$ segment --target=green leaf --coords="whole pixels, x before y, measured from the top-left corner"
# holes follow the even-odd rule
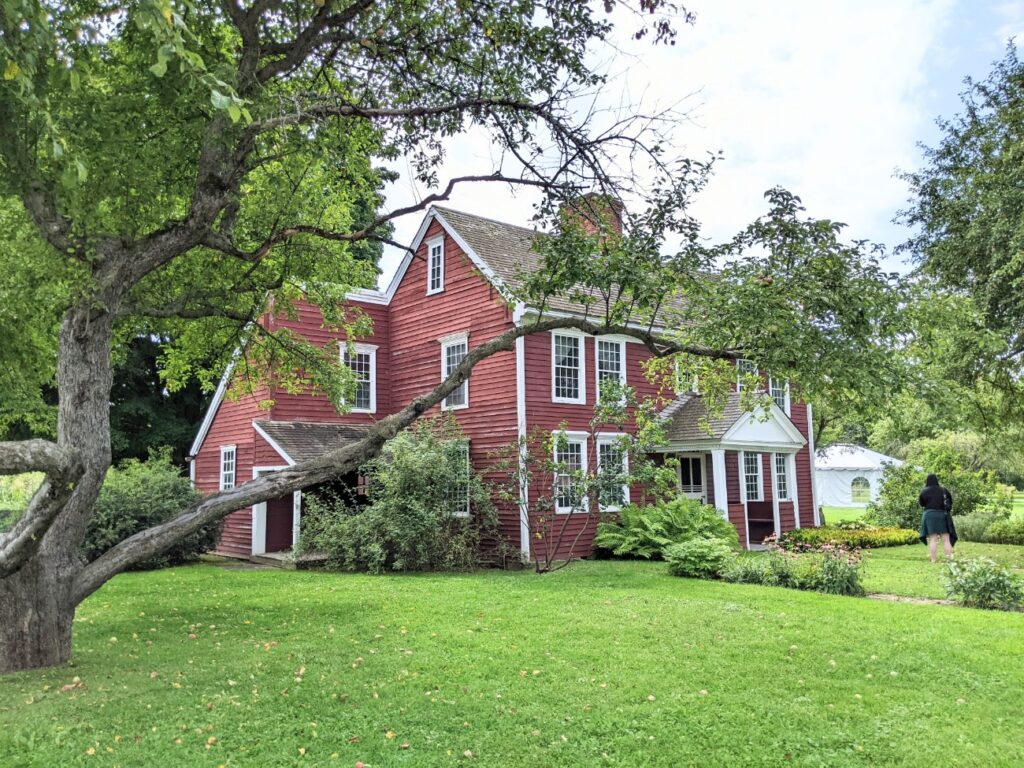
[[[229,116],[233,123],[237,123],[241,119],[242,115],[242,111],[240,107],[233,103],[232,103],[227,107]]]
[[[148,69],[158,78],[162,78],[166,74],[167,68],[167,61],[160,59]]]
[[[216,90],[211,90],[210,100],[214,108],[220,110],[225,110],[230,108],[233,105],[232,98]]]

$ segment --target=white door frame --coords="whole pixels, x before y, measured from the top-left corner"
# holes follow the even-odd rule
[[[266,501],[252,505],[251,546],[251,555],[257,555],[266,554]],[[257,478],[262,474],[288,468],[287,465],[269,466],[254,466],[252,472],[253,479]],[[297,519],[293,523],[293,541],[297,541]],[[293,509],[293,518],[297,514]]]
[[[680,490],[680,493],[690,498],[695,498],[691,492],[682,492],[682,486],[681,468],[683,459],[700,459],[701,481],[701,489],[699,497],[702,503],[707,503],[708,492],[707,479],[707,464],[706,453],[697,452],[676,453],[676,458],[680,460],[680,466],[677,475],[677,486]]]

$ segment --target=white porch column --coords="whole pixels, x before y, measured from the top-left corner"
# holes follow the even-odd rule
[[[711,450],[712,463],[713,481],[715,496],[715,504],[717,508],[722,514],[724,518],[728,519],[728,498],[726,472],[725,453],[723,449]]]
[[[789,485],[791,485],[790,491],[795,521],[795,526],[798,530],[801,526],[796,467],[796,454],[789,454],[787,458],[788,475]]]
[[[770,472],[772,495],[773,519],[776,536],[781,536],[782,532],[781,529],[780,506],[778,495],[778,484],[776,476],[777,472],[777,456],[780,455],[774,452],[770,454]]]

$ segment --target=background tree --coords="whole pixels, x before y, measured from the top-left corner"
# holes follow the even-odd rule
[[[635,335],[658,357],[703,370],[709,399],[736,356],[746,355],[813,394],[867,385],[889,346],[890,285],[863,244],[841,242],[837,223],[804,219],[797,198],[773,191],[769,215],[717,251],[704,248],[687,209],[708,165],[666,158],[658,120],[632,110],[619,120],[575,108],[605,82],[588,64],[589,50],[609,37],[612,10],[640,35],[669,42],[684,14],[661,0],[599,6],[568,0],[432,0],[218,3],[140,0],[112,9],[89,2],[9,1],[0,6],[0,191],[8,224],[28,248],[0,250],[3,297],[0,370],[14,377],[9,390],[30,410],[52,371],[58,396],[56,439],[0,443],[0,474],[42,470],[47,477],[22,516],[0,536],[0,671],[54,664],[69,658],[74,607],[116,573],[155,555],[234,510],[351,472],[380,451],[383,444],[458,387],[480,359],[511,349],[520,336],[562,327]],[[581,240],[570,232],[546,240],[544,276],[518,299],[530,302],[580,281],[609,296],[604,315],[565,319],[531,315],[522,325],[474,348],[446,380],[380,421],[357,443],[194,502],[175,517],[134,534],[87,563],[78,554],[112,455],[110,408],[115,356],[130,339],[170,338],[161,351],[164,379],[172,389],[195,377],[208,387],[232,361],[236,390],[272,378],[276,387],[314,389],[336,399],[353,382],[334,351],[316,347],[259,318],[291,313],[300,295],[318,304],[327,326],[344,336],[367,330],[366,318],[339,305],[348,288],[374,284],[379,243],[390,242],[389,221],[445,198],[456,184],[502,180],[542,191],[541,224],[556,225],[555,209],[592,189],[631,201],[626,237]],[[478,174],[442,180],[445,139],[473,128],[489,133],[497,160]],[[383,161],[405,158],[416,182],[436,191],[414,206],[382,213]],[[597,248],[615,264],[621,285],[615,290],[586,264]],[[673,333],[652,333],[658,307],[671,311]],[[720,279],[706,280],[706,270],[724,262]]]
[[[918,231],[902,249],[916,260],[922,289],[930,292],[944,309],[955,301],[960,327],[945,329],[956,351],[944,361],[946,377],[972,387],[981,382],[999,396],[990,403],[999,406],[1002,417],[1019,420],[1024,413],[1021,380],[1024,367],[1024,184],[1020,183],[1024,155],[1024,67],[1011,40],[1004,56],[983,81],[966,78],[962,114],[937,121],[944,135],[936,147],[924,147],[925,167],[904,175],[914,196],[900,218]],[[932,314],[939,315],[939,306],[932,305]]]

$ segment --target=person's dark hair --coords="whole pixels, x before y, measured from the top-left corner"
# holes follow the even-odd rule
[[[925,483],[926,486],[938,486],[939,482],[937,476],[933,473],[927,475]]]

